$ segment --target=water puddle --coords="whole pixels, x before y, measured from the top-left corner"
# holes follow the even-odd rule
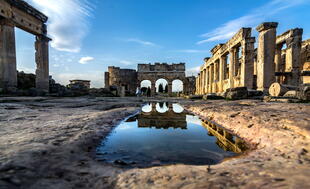
[[[100,161],[119,165],[141,167],[146,167],[171,164],[208,165],[216,164],[228,157],[236,156],[246,150],[245,142],[215,124],[199,119],[199,117],[189,114],[178,104],[158,103],[144,105],[140,113],[129,118],[114,129],[109,136],[105,138],[97,148],[97,153],[96,158]]]

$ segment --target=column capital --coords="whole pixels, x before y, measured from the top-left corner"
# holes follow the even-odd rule
[[[52,39],[45,35],[36,35],[36,40],[39,41],[48,42],[52,41]]]
[[[262,31],[271,29],[276,28],[278,27],[278,23],[276,22],[263,22],[263,23],[258,26],[257,26],[256,30],[259,32],[263,32]]]
[[[0,25],[2,25],[14,27],[15,26],[13,21],[9,19],[4,18],[0,18]]]

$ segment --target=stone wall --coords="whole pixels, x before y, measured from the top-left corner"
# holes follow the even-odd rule
[[[174,64],[160,63],[157,63],[153,64],[138,64],[138,72],[166,72],[175,71],[184,72],[185,70],[185,63]]]
[[[105,72],[105,88],[109,88],[112,86],[120,88],[124,88],[126,96],[127,95],[135,95],[137,87],[137,74],[136,70],[130,69],[122,69],[118,67],[111,66],[108,68],[108,72]]]

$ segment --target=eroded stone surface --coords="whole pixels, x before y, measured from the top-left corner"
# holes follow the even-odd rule
[[[249,152],[238,158],[229,159],[219,164],[210,167],[205,166],[176,165],[156,167],[144,169],[123,169],[97,162],[94,158],[94,149],[103,136],[107,135],[118,122],[138,110],[143,100],[135,98],[64,98],[60,99],[42,98],[7,98],[1,100],[0,111],[0,188],[114,188],[271,188],[309,188],[310,160],[310,117],[310,111],[309,104],[266,103],[259,101],[189,101],[181,100],[185,108],[204,118],[210,119],[225,127],[247,141],[255,150]]]

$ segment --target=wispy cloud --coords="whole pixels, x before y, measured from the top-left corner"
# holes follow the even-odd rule
[[[133,62],[125,60],[121,60],[120,63],[127,66],[135,64]]]
[[[206,50],[202,50],[190,49],[184,49],[182,50],[177,50],[174,52],[187,53],[207,53],[210,51]]]
[[[89,56],[85,57],[80,58],[79,63],[82,64],[86,64],[94,60],[94,58]]]
[[[196,66],[198,67],[194,67],[186,70],[186,75],[189,76],[193,76],[191,75],[195,76],[199,73],[200,69],[200,66]]]
[[[89,26],[88,21],[88,17],[90,17],[92,11],[94,6],[87,0],[25,0],[33,5],[44,13],[49,17],[48,26],[48,35],[54,40],[50,43],[52,47],[60,51],[75,52],[79,52],[81,48],[83,39],[86,35],[88,31]]]
[[[201,37],[206,38],[206,39],[197,42],[197,44],[201,44],[209,42],[222,40],[226,40],[230,38],[242,27],[253,27],[257,25],[265,20],[269,17],[284,10],[310,1],[306,0],[273,0],[268,3],[260,7],[253,10],[248,14],[233,20],[227,22],[221,26],[207,33],[201,35]]]
[[[154,43],[149,41],[142,40],[137,38],[128,38],[130,39],[126,39],[125,41],[130,42],[138,43],[138,44],[146,46],[158,46]]]
[[[53,77],[55,80],[63,85],[65,85],[69,84],[69,80],[77,79],[90,80],[91,80],[91,85],[92,87],[101,88],[104,86],[104,72],[98,71],[88,71],[84,73],[66,73],[54,74]]]

